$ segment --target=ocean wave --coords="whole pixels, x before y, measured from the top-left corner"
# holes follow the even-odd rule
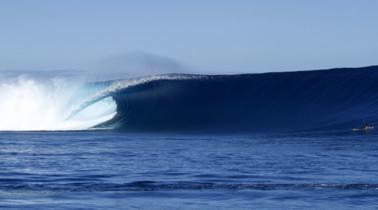
[[[254,74],[230,75],[201,75],[179,74],[154,75],[123,80],[90,83],[77,85],[69,81],[54,78],[44,82],[22,78],[11,83],[2,81],[0,86],[2,102],[0,104],[0,130],[72,130],[95,129],[117,129],[130,132],[162,132],[179,133],[186,132],[205,133],[228,132],[244,132],[330,130],[338,129],[349,130],[366,122],[375,125],[378,121],[378,66],[361,68]]]
[[[104,127],[111,126],[125,131],[138,132],[195,132],[199,133],[226,132],[286,131],[311,130],[325,130],[340,129],[349,130],[366,122],[374,124],[378,121],[378,67],[368,67],[356,69],[339,69],[312,71],[235,75],[214,75],[210,76],[188,75],[166,75],[155,77],[148,77],[126,82],[125,81],[115,82],[88,101],[92,102],[110,95],[117,102],[117,115],[112,119],[96,127]]]

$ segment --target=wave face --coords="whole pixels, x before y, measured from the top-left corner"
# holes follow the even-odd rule
[[[192,132],[196,133],[282,131],[348,129],[361,125],[363,122],[378,123],[378,66],[364,68],[275,73],[232,75],[201,75],[173,74],[149,76],[123,80],[89,83],[73,82],[71,78],[51,77],[40,80],[26,77],[0,81],[0,130],[66,130],[99,129],[117,129],[130,132]]]
[[[197,132],[201,133],[214,132],[237,132],[280,131],[350,129],[364,122],[375,123],[378,119],[378,67],[366,67],[357,69],[339,69],[312,71],[237,75],[218,75],[210,76],[188,75],[166,75],[122,81],[116,81],[100,94],[90,100],[95,101],[111,95],[117,105],[117,114],[113,119],[96,127],[116,127],[121,130],[133,132]]]

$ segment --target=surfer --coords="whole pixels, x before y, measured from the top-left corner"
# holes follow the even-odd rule
[[[369,124],[370,123],[364,123],[364,125],[362,127],[358,128],[354,128],[353,131],[367,131],[375,129],[374,128],[374,126]]]
[[[374,126],[372,126],[367,123],[365,123],[363,127],[363,130],[366,130],[364,131],[374,129]]]

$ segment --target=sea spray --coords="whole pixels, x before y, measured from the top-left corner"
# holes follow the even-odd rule
[[[70,108],[80,102],[84,94],[92,94],[97,88],[91,88],[75,79],[68,77],[55,76],[39,78],[28,75],[19,75],[17,76],[0,80],[0,130],[6,131],[21,130],[29,131],[32,130],[76,130],[87,129],[112,118],[116,113],[116,106],[112,98],[106,98],[88,107],[89,110],[84,110],[67,120],[67,116]]]

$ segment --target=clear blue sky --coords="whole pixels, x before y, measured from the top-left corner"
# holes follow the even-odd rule
[[[192,68],[206,72],[259,72],[325,68],[351,66],[362,66],[378,64],[378,0],[314,0],[310,1],[298,0],[189,0],[185,1],[173,0],[22,0],[0,0],[0,70],[20,69],[27,70],[71,69],[86,70],[97,68],[105,60],[132,52],[143,52],[171,58]]]

